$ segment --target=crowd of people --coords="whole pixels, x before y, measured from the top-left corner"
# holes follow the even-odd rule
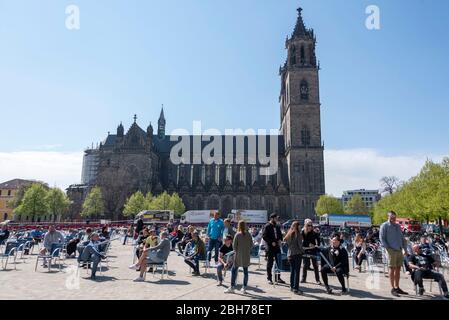
[[[352,259],[354,270],[361,272],[364,264],[373,263],[374,253],[384,253],[382,263],[387,263],[392,295],[397,297],[409,294],[400,287],[401,272],[406,272],[412,280],[418,295],[424,295],[423,279],[431,279],[438,283],[445,298],[449,299],[448,287],[441,271],[441,255],[445,254],[446,259],[448,246],[444,238],[438,234],[432,235],[425,234],[416,242],[403,232],[396,222],[396,213],[388,212],[388,220],[378,228],[361,229],[357,228],[343,229],[316,226],[311,219],[306,219],[301,227],[300,221],[293,221],[288,228],[283,228],[276,213],[271,214],[267,223],[263,226],[249,228],[244,221],[239,221],[235,229],[229,219],[222,219],[217,211],[206,227],[190,226],[185,228],[181,225],[175,226],[171,224],[146,226],[141,219],[123,229],[123,245],[127,244],[129,238],[133,239],[135,262],[129,268],[141,272],[135,281],[144,281],[144,273],[151,270],[155,264],[164,264],[172,251],[177,251],[191,271],[192,276],[200,276],[201,263],[207,268],[216,268],[217,286],[222,286],[226,272],[231,274],[231,285],[223,292],[234,293],[237,288],[237,277],[240,267],[243,271],[243,282],[240,292],[246,294],[250,280],[248,269],[254,256],[264,257],[266,261],[266,279],[268,285],[287,284],[280,274],[288,268],[290,272],[289,287],[294,294],[302,295],[307,290],[300,285],[306,283],[308,272],[313,271],[314,281],[317,285],[323,285],[324,293],[333,294],[328,279],[329,274],[335,275],[341,287],[341,294],[345,296],[349,292],[346,282],[350,272],[350,260]],[[97,268],[101,260],[106,258],[105,246],[110,240],[110,232],[107,227],[97,230],[92,229],[59,231],[52,225],[45,231],[40,226],[19,236],[33,240],[31,244],[39,246],[39,255],[43,257],[43,267],[47,265],[46,257],[52,252],[54,245],[64,243],[66,256],[76,258],[81,266],[88,265],[91,269],[91,278],[95,280]],[[6,244],[11,235],[7,225],[3,224],[0,231],[0,244]]]

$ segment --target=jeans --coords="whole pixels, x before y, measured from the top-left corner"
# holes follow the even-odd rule
[[[98,265],[101,260],[101,256],[95,251],[93,247],[89,246],[85,247],[82,253],[78,258],[78,262],[92,262],[92,277],[95,277]]]
[[[189,265],[194,271],[195,273],[199,273],[199,260],[201,260],[201,256],[197,255],[192,257],[190,258],[192,259],[185,259],[185,263]]]
[[[324,265],[321,269],[321,275],[325,286],[328,287],[328,273],[334,273],[328,265]],[[346,291],[346,289],[344,275],[343,269],[339,268],[337,268],[336,271],[336,275],[342,287],[342,291]]]
[[[314,269],[315,278],[316,282],[318,282],[320,281],[318,268],[317,260],[316,259],[308,258],[304,258],[304,264],[303,268],[302,279],[304,282],[306,281],[308,268],[310,267],[310,265],[311,263]]]
[[[214,259],[217,264],[218,260],[218,254],[220,243],[221,242],[217,239],[209,239],[208,247],[207,249],[207,253],[208,261],[211,261],[211,251],[214,250]]]
[[[272,270],[274,262],[275,258],[276,260],[276,264],[279,270],[281,267],[281,253],[274,251],[268,251],[267,256],[267,279],[270,281],[272,281]]]
[[[423,279],[432,279],[438,282],[444,294],[448,293],[448,288],[445,279],[443,275],[432,270],[416,270],[414,273],[414,281],[415,285],[417,285],[421,288],[423,288]]]
[[[231,275],[231,286],[233,289],[236,285],[236,281],[239,267],[238,267],[234,265],[232,268]],[[245,287],[246,288],[248,284],[248,267],[243,267],[244,276],[243,283],[243,287]]]
[[[300,289],[299,288],[299,283],[300,271],[302,260],[302,259],[301,255],[294,255],[289,258],[291,272],[290,277],[290,288],[296,290]]]

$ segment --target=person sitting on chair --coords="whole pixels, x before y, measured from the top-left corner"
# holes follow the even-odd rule
[[[32,230],[30,233],[30,237],[32,237],[35,245],[41,242],[43,237],[44,233],[41,226],[37,226],[36,229]]]
[[[234,238],[230,235],[228,235],[224,238],[225,240],[224,244],[221,247],[219,251],[219,263],[217,266],[217,277],[219,282],[217,286],[221,286],[223,281],[223,275],[222,271],[230,269],[232,266],[232,261],[228,260],[226,255],[231,252],[233,251],[232,243]]]
[[[80,240],[80,241],[77,245],[77,250],[79,254],[80,255],[81,255],[84,249],[90,242],[90,238],[93,232],[91,228],[87,228],[85,233]]]
[[[423,279],[432,279],[439,283],[444,295],[445,299],[449,299],[448,287],[445,280],[443,275],[433,270],[434,265],[436,265],[435,260],[429,255],[424,254],[420,245],[416,244],[413,247],[413,255],[409,259],[409,266],[412,271],[412,275],[411,277],[415,285],[419,286],[418,294],[423,295],[425,291],[423,284]]]
[[[341,245],[341,241],[339,235],[333,235],[331,247],[323,253],[325,257],[329,259],[329,264],[323,259],[321,260],[322,266],[321,270],[321,274],[326,290],[328,294],[332,294],[332,290],[328,284],[328,273],[335,273],[342,287],[342,294],[347,294],[347,290],[345,284],[345,276],[349,275],[349,263],[348,254],[346,250]]]
[[[10,233],[8,229],[8,225],[5,223],[3,224],[2,224],[0,232],[0,244],[4,244],[9,237]]]
[[[171,241],[172,247],[171,247],[174,252],[177,243],[181,242],[184,236],[184,232],[183,227],[182,225],[178,225],[177,229],[173,232],[172,232],[174,235]]]
[[[183,254],[186,246],[188,242],[190,242],[192,239],[192,235],[195,229],[194,228],[192,225],[189,225],[187,229],[187,231],[184,235],[181,241],[177,244],[179,252],[182,254]]]
[[[140,269],[140,276],[134,281],[144,281],[144,274],[146,269],[147,263],[152,264],[157,264],[162,263],[166,261],[170,253],[171,245],[168,239],[168,232],[164,230],[161,234],[161,240],[159,244],[153,247],[146,246],[142,252],[138,262],[134,265],[130,266],[131,269]]]
[[[366,251],[366,244],[362,236],[358,233],[355,237],[354,244],[354,258],[356,265],[354,269],[358,269],[360,273],[361,271],[361,266],[363,262],[363,260],[367,260]]]
[[[44,247],[40,250],[39,254],[41,255],[52,254],[51,249],[53,244],[57,244],[62,243],[65,241],[65,236],[59,231],[57,231],[54,225],[50,225],[49,228],[48,232],[45,234],[43,244]],[[45,257],[43,260],[43,267],[47,268],[47,261]]]
[[[100,236],[96,233],[92,233],[90,238],[91,240],[83,250],[82,254],[78,258],[78,263],[84,263],[91,262],[92,264],[91,275],[91,279],[94,280],[96,279],[96,273],[98,265],[101,259],[105,259],[106,258],[99,250],[100,241],[99,243]]]
[[[185,263],[189,265],[193,270],[193,274],[194,276],[198,276],[200,275],[199,268],[199,261],[206,258],[205,253],[206,255],[206,249],[204,241],[200,238],[199,233],[198,231],[194,231],[192,235],[192,243],[195,247],[193,253],[192,253],[185,258]]]

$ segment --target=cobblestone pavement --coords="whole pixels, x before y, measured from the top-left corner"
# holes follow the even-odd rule
[[[25,256],[23,261],[18,258],[15,271],[14,264],[8,264],[7,270],[0,270],[0,299],[89,299],[133,299],[180,299],[184,300],[195,299],[221,300],[236,299],[308,300],[323,299],[415,299],[419,300],[432,299],[440,299],[437,282],[433,284],[433,292],[430,292],[430,283],[426,281],[425,286],[427,293],[422,297],[416,297],[410,277],[404,274],[401,280],[401,287],[411,294],[400,298],[391,297],[388,279],[380,268],[380,272],[373,273],[353,271],[350,277],[350,295],[341,296],[337,279],[330,275],[330,284],[334,287],[335,295],[327,295],[324,291],[324,287],[310,282],[314,280],[313,272],[309,272],[308,277],[309,283],[301,284],[304,295],[298,296],[291,293],[288,285],[269,285],[266,281],[265,264],[263,260],[259,269],[258,260],[253,260],[254,264],[250,266],[248,295],[234,294],[225,294],[224,289],[229,286],[230,278],[230,271],[226,276],[224,287],[217,287],[215,268],[211,268],[206,274],[203,267],[201,277],[190,276],[188,266],[183,262],[183,258],[173,251],[168,260],[169,276],[162,280],[160,273],[148,274],[145,282],[133,282],[139,273],[127,268],[132,262],[132,245],[123,246],[119,241],[114,241],[110,251],[110,258],[109,267],[104,267],[103,274],[97,273],[97,281],[90,280],[86,270],[82,270],[77,274],[76,259],[67,259],[60,272],[56,264],[50,272],[39,265],[35,273],[36,255]],[[289,278],[289,272],[284,272],[282,278],[288,282]],[[242,272],[238,277],[238,285],[242,280]]]

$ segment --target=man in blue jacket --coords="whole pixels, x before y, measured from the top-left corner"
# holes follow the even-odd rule
[[[222,237],[224,229],[224,223],[220,216],[217,210],[214,214],[214,218],[210,220],[208,226],[207,231],[207,235],[209,239],[208,247],[207,252],[208,261],[210,262],[211,258],[211,251],[214,250],[215,254],[214,258],[215,260],[215,264],[218,264],[218,251],[222,241]]]

